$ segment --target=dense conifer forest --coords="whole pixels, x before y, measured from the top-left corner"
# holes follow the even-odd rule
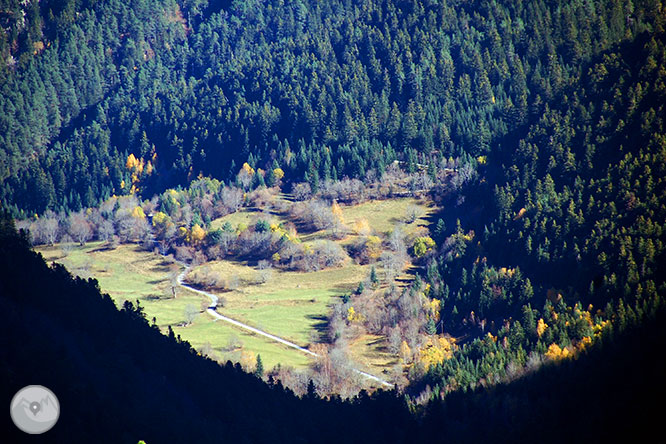
[[[577,106],[574,91],[588,76],[611,83],[602,73],[614,62],[598,59],[621,44],[661,38],[664,14],[659,1],[543,2],[468,2],[400,1],[326,2],[118,1],[4,1],[3,16],[0,117],[2,130],[0,168],[3,201],[17,211],[36,212],[93,205],[105,197],[128,193],[134,184],[146,197],[203,174],[230,181],[244,161],[268,172],[276,162],[293,182],[306,179],[313,185],[326,178],[365,177],[372,171],[379,176],[394,158],[437,166],[450,156],[476,158],[490,153],[506,158],[507,169],[518,146],[503,139],[536,123],[565,95]],[[571,156],[574,146],[564,146],[552,155],[560,171],[590,160]],[[123,167],[129,153],[152,165],[134,176]],[[640,107],[642,97],[623,88],[622,92]],[[659,48],[654,48],[653,70],[659,71]],[[589,73],[593,61],[600,63],[599,72]]]
[[[48,268],[28,250],[27,238],[16,235],[8,218],[3,219],[3,255],[20,254],[26,273],[2,280],[8,331],[22,331],[18,315],[44,322],[61,344],[49,353],[70,352],[74,368],[91,379],[101,343],[80,343],[70,317],[90,311],[81,332],[121,322],[127,339],[104,345],[118,354],[117,373],[98,398],[99,402],[129,379],[147,404],[155,389],[165,396],[163,415],[177,417],[178,406],[216,410],[201,384],[216,388],[221,404],[233,402],[223,393],[237,381],[253,396],[230,418],[194,411],[171,425],[208,441],[213,427],[240,437],[248,420],[242,414],[262,405],[257,417],[270,417],[270,405],[288,405],[309,419],[314,411],[356,431],[359,442],[375,439],[374,430],[397,442],[419,434],[472,442],[512,430],[528,441],[540,429],[552,441],[565,421],[584,438],[613,437],[606,427],[623,419],[648,434],[652,413],[630,409],[665,388],[656,370],[665,368],[659,352],[666,286],[666,6],[659,0],[544,1],[434,0],[291,1],[157,0],[0,0],[0,200],[4,209],[47,245],[58,239],[46,220],[89,218],[96,239],[123,230],[121,211],[132,222],[132,208],[151,208],[159,218],[138,228],[127,224],[127,239],[148,237],[164,254],[197,244],[187,257],[220,255],[220,245],[242,238],[230,229],[210,230],[213,203],[220,201],[228,214],[269,188],[279,186],[300,201],[315,197],[333,207],[355,193],[388,199],[377,190],[404,177],[400,192],[426,195],[439,205],[428,236],[419,237],[408,252],[415,267],[409,287],[346,294],[343,308],[371,306],[375,316],[348,314],[346,321],[395,337],[407,379],[403,393],[363,394],[351,401],[298,399],[280,385],[268,387],[237,369],[201,359],[182,341],[157,335],[134,304],[118,312],[91,282],[72,283],[64,268]],[[164,389],[166,373],[187,371],[169,355],[175,351],[202,376],[200,382]],[[267,420],[248,441],[263,441],[267,429],[285,442],[301,420]],[[76,290],[71,300],[41,297],[51,278]],[[143,419],[140,403],[125,413],[131,439]],[[16,301],[11,296],[27,282],[36,287]],[[265,249],[266,260],[281,252],[276,242]],[[12,362],[8,357],[5,377],[18,381]],[[552,393],[554,381],[577,392]],[[167,223],[184,230],[180,238],[166,232]],[[381,411],[398,418],[385,430]],[[322,434],[335,437],[340,429],[329,423]],[[367,244],[349,253],[365,260]],[[19,268],[4,258],[3,274]],[[271,227],[256,225],[251,233],[270,233]],[[315,426],[298,435],[311,442]],[[429,343],[409,338],[417,334],[433,337]],[[64,367],[52,379],[71,378]],[[32,273],[45,278],[44,284],[28,277]],[[369,422],[358,422],[359,410]]]

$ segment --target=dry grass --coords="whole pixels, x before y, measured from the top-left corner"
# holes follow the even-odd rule
[[[398,358],[390,354],[387,349],[387,342],[386,338],[382,336],[365,334],[358,337],[349,344],[349,349],[352,360],[361,366],[367,371],[379,375],[386,370],[398,364]]]

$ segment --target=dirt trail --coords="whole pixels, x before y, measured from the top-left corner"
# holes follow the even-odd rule
[[[190,267],[184,264],[185,268],[177,277],[177,281],[180,286],[210,299],[211,303],[207,310],[210,315],[218,319],[259,335],[263,336],[287,346],[298,350],[309,355],[316,357],[319,355],[311,351],[292,342],[280,337],[256,328],[234,319],[228,317],[219,313],[216,309],[218,301],[218,297],[212,293],[203,290],[197,289],[184,283],[184,278]],[[354,372],[366,378],[389,388],[393,387],[390,383],[378,377],[363,371],[353,368]]]

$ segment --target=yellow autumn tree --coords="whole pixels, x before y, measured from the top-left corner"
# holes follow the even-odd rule
[[[368,236],[365,242],[365,248],[367,256],[372,259],[378,259],[381,255],[382,251],[381,246],[381,239],[377,236]]]
[[[131,171],[135,170],[138,166],[139,164],[139,160],[132,153],[127,157],[126,164],[126,169],[130,171]]]
[[[140,206],[136,206],[132,211],[131,216],[136,219],[145,219],[145,214],[143,210]]]
[[[588,346],[592,344],[592,338],[588,336],[584,336],[576,345],[576,349],[577,351],[581,351],[588,347]]]
[[[537,333],[539,337],[541,337],[545,331],[548,327],[548,326],[542,318],[540,318],[537,324]]]
[[[189,237],[188,242],[193,245],[197,245],[203,242],[206,235],[206,231],[197,224],[195,224],[192,228],[189,233]]]
[[[593,328],[595,338],[596,337],[600,336],[602,332],[605,328],[611,324],[609,320],[604,320],[599,323],[594,325]]]
[[[145,163],[144,159],[138,159],[131,153],[126,160],[126,168],[131,174],[131,184],[130,194],[134,194],[138,189],[137,185],[144,171]],[[149,172],[146,174],[151,174],[153,168],[149,161]],[[124,189],[124,183],[120,186]]]
[[[424,236],[422,237],[418,237],[414,242],[413,249],[414,255],[418,258],[423,256],[429,251],[436,245],[433,239],[428,236]]]
[[[152,219],[152,224],[155,229],[158,236],[163,236],[167,231],[171,227],[173,227],[173,223],[170,217],[165,213],[159,211],[155,213]]]
[[[366,236],[370,234],[371,231],[370,226],[367,220],[363,218],[361,218],[355,222],[352,229],[353,229],[354,233],[362,236]]]
[[[434,298],[428,301],[424,304],[428,317],[436,322],[438,322],[440,318],[441,300]]]
[[[409,346],[405,340],[403,340],[401,344],[399,353],[400,357],[401,360],[405,363],[411,361],[412,353],[412,352]]]
[[[568,348],[561,348],[558,344],[554,343],[549,346],[545,356],[550,359],[555,361],[568,358],[572,355],[571,354]]]
[[[166,213],[159,211],[154,214],[154,215],[152,219],[152,223],[153,227],[165,227],[171,220],[171,219]]]
[[[255,174],[255,170],[246,162],[245,162],[242,167],[242,171],[243,169],[249,176],[253,176]]]
[[[277,181],[281,180],[284,176],[285,175],[284,171],[280,168],[278,167],[273,170],[273,174],[276,181]]]
[[[347,318],[349,322],[362,322],[365,318],[362,314],[357,312],[352,305],[348,310],[347,314]]]
[[[344,219],[342,210],[338,203],[334,201],[331,207],[331,211],[333,215],[340,223],[344,223]]]
[[[247,372],[253,372],[256,367],[256,358],[252,352],[244,350],[242,349],[240,359],[240,364],[243,369]]]
[[[419,362],[423,364],[425,368],[439,364],[452,357],[452,345],[447,338],[441,337],[434,341],[430,337],[419,351]]]

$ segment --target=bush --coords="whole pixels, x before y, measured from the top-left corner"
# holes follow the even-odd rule
[[[303,271],[317,271],[322,269],[340,266],[344,261],[348,257],[344,249],[334,242],[326,240],[320,240],[311,245],[304,247],[299,244],[287,243],[280,251],[280,255],[283,261],[289,261],[291,269]]]
[[[415,257],[419,258],[423,256],[435,246],[435,243],[433,239],[427,236],[422,237],[418,237],[415,241],[413,246],[413,250]]]
[[[255,227],[255,231],[261,233],[266,232],[270,230],[270,224],[267,220],[263,219],[261,219],[256,222]]]
[[[406,222],[410,224],[414,222],[419,218],[423,216],[424,212],[423,208],[417,205],[412,204],[407,207],[406,214]]]
[[[292,193],[295,199],[299,201],[304,201],[310,198],[312,193],[311,194],[311,189],[309,183],[297,183],[292,188]]]
[[[359,239],[353,244],[349,248],[351,256],[360,264],[374,263],[378,259],[379,259],[382,253],[382,243],[380,238],[376,236],[367,236]]]

